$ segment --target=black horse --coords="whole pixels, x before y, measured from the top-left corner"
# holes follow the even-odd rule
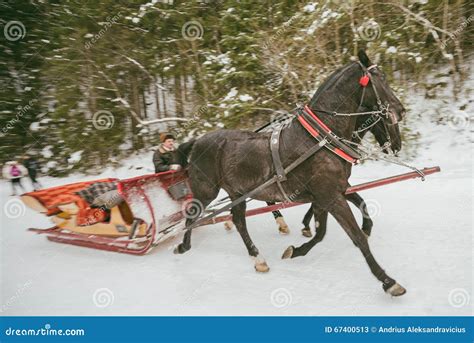
[[[389,139],[383,126],[383,123],[372,116],[368,118],[365,116],[359,116],[356,123],[357,130],[353,137],[352,141],[359,144],[368,131],[371,131],[379,145],[383,148]],[[370,236],[373,226],[373,222],[368,212],[366,204],[363,198],[357,193],[353,193],[346,195],[346,199],[359,208],[363,216],[362,231],[368,236]],[[302,221],[303,225],[302,234],[306,237],[311,237],[312,235],[310,224],[313,214],[312,206],[310,206]],[[283,214],[278,210],[272,212],[278,227],[278,229],[281,234],[288,234],[290,230],[284,219]],[[323,237],[326,229],[327,211],[318,218],[315,218],[315,227],[320,230]],[[225,228],[229,231],[232,227],[232,221],[227,221],[225,224]],[[276,203],[271,202],[267,202],[267,205],[273,205]],[[383,150],[386,154],[389,151]]]
[[[227,192],[233,201],[258,187],[273,177],[276,172],[270,152],[270,135],[238,130],[219,130],[205,135],[194,141],[189,159],[189,181],[194,198],[204,209],[216,198],[221,188]],[[334,134],[343,139],[350,140],[356,128],[356,117],[341,113],[355,113],[361,108],[378,109],[383,117],[384,126],[389,136],[391,149],[398,152],[401,148],[401,139],[397,121],[402,119],[405,109],[388,85],[382,72],[372,64],[364,51],[359,51],[359,62],[352,62],[337,70],[322,84],[313,97],[309,105],[311,111],[318,114],[320,119]],[[311,202],[315,219],[325,212],[330,213],[343,228],[354,243],[360,250],[374,275],[382,284],[384,290],[394,296],[402,295],[407,291],[393,279],[389,277],[376,261],[370,250],[367,238],[360,229],[348,204],[345,196],[352,165],[329,149],[323,148],[305,160],[289,173],[286,180],[282,183],[283,191],[291,195],[294,202]],[[308,129],[295,121],[281,131],[279,153],[284,166],[290,165],[318,144]],[[246,206],[245,200],[232,208],[233,220],[250,256],[254,259],[255,269],[260,272],[267,272],[269,268],[265,260],[251,239],[247,230],[245,214]],[[251,198],[269,202],[285,202],[286,198],[280,187],[274,183],[256,193]],[[308,242],[297,248],[291,246],[283,253],[283,258],[293,258],[312,248],[320,239],[318,234]],[[186,223],[186,231],[182,243],[175,248],[175,253],[182,254],[191,248],[192,224],[197,218],[187,218]],[[368,87],[361,86],[362,79]]]

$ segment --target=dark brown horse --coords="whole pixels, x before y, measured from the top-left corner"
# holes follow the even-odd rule
[[[253,190],[274,176],[275,170],[270,152],[270,135],[238,130],[220,130],[206,134],[193,143],[189,161],[189,179],[194,198],[204,209],[216,198],[220,189],[224,189],[233,201]],[[352,62],[334,72],[321,86],[310,101],[309,108],[340,138],[350,140],[356,128],[356,116],[335,115],[335,113],[355,113],[361,108],[378,109],[383,115],[384,126],[390,138],[391,149],[398,152],[401,148],[401,139],[397,121],[402,119],[405,109],[389,87],[382,72],[371,63],[365,52],[359,51],[359,62]],[[407,291],[387,274],[376,261],[370,250],[367,238],[360,229],[348,204],[345,195],[352,165],[328,149],[323,148],[292,170],[282,184],[283,189],[294,201],[311,203],[315,218],[328,211],[337,221],[360,250],[374,275],[382,284],[384,290],[393,296],[403,295]],[[279,153],[284,167],[289,165],[317,144],[312,135],[295,120],[292,124],[284,128],[281,133]],[[260,272],[267,272],[269,268],[265,260],[251,239],[247,230],[245,214],[246,206],[245,200],[232,208],[233,220],[250,256],[254,259],[255,269]],[[285,202],[286,198],[280,188],[274,183],[253,195],[252,198],[268,202]],[[183,242],[176,247],[175,253],[182,254],[191,248],[192,224],[197,218],[188,218]],[[283,258],[292,258],[315,245],[320,237],[317,235],[297,249],[291,246],[283,253]],[[368,79],[369,87],[361,86],[362,77]]]
[[[374,115],[368,117],[366,116],[358,116],[356,125],[357,129],[356,134],[353,135],[352,141],[358,144],[369,131],[373,134],[376,140],[381,147],[385,147],[385,144],[389,141],[389,137],[387,137],[383,122],[377,120]],[[358,193],[353,193],[346,195],[346,199],[355,205],[361,211],[363,219],[361,230],[368,236],[370,236],[373,225],[373,223],[364,200]],[[278,226],[278,229],[281,234],[288,234],[290,231],[282,214],[279,210],[271,211]],[[310,224],[313,214],[312,206],[310,206],[303,219],[302,222],[304,226],[301,232],[306,237],[311,237],[312,235]],[[321,231],[321,241],[324,236],[326,228],[325,226],[327,221],[327,211],[318,218],[315,218],[315,227]],[[232,221],[227,221],[225,224],[225,228],[229,231],[232,227]],[[267,202],[267,205],[273,205],[276,203]],[[382,150],[387,153],[385,149]],[[361,109],[365,111],[366,109]]]

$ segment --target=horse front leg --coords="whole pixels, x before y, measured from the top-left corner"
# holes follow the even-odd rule
[[[406,293],[406,289],[400,285],[393,279],[389,277],[377,262],[371,252],[369,247],[368,240],[364,233],[360,230],[355,218],[346,200],[345,196],[340,194],[330,208],[329,211],[360,250],[366,260],[372,273],[382,284],[384,290],[393,296],[399,296]]]
[[[182,243],[181,243],[176,246],[175,247],[173,251],[174,254],[183,254],[191,248],[191,241],[192,229],[187,229],[185,232]],[[195,220],[188,218],[185,223],[185,227],[186,227],[192,224]]]
[[[366,235],[368,237],[370,236],[373,225],[373,222],[367,209],[367,206],[363,198],[357,193],[354,193],[346,195],[346,199],[352,203],[359,208],[361,212],[363,217],[362,230]]]
[[[245,211],[246,213],[246,203],[242,202],[232,208],[233,221],[247,249],[249,254],[254,261],[255,265],[255,270],[258,272],[268,272],[269,268],[264,258],[260,255],[258,250],[251,239],[247,229],[246,222]]]

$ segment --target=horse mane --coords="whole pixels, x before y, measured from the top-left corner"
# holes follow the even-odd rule
[[[310,102],[309,106],[312,107],[318,99],[321,94],[336,83],[349,68],[350,68],[357,63],[355,62],[351,62],[337,69],[328,77],[323,82],[318,88],[311,99]]]

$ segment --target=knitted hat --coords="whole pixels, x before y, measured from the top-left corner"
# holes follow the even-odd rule
[[[175,137],[171,134],[167,133],[161,133],[160,136],[160,142],[163,143],[168,139],[173,139],[174,141]]]

